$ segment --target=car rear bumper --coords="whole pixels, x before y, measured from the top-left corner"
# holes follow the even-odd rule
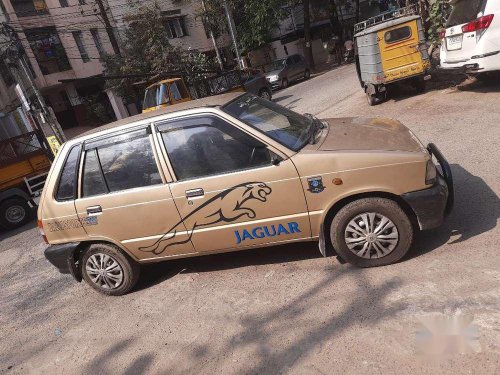
[[[81,274],[78,268],[74,258],[75,252],[80,243],[76,242],[71,243],[62,244],[54,245],[50,245],[44,252],[45,258],[63,274],[71,274],[77,281],[81,281]]]
[[[402,197],[409,205],[417,216],[418,222],[421,230],[426,230],[436,228],[440,226],[446,216],[452,210],[454,203],[454,190],[452,173],[449,164],[437,147],[433,144],[429,144],[428,149],[430,154],[436,158],[441,168],[438,174],[437,181],[431,188],[419,191],[403,194]]]
[[[462,74],[471,74],[492,71],[500,70],[500,50],[486,53],[478,54],[459,61],[448,61],[445,56],[441,56],[441,64],[437,69],[453,73]]]

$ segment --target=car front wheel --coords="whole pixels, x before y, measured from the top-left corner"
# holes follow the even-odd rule
[[[383,198],[363,198],[350,203],[343,207],[335,216],[330,226],[330,237],[334,248],[344,260],[356,266],[365,267],[383,266],[397,262],[406,254],[412,245],[413,237],[413,227],[409,217],[401,207],[394,201]]]
[[[139,277],[140,269],[139,265],[124,254],[114,245],[102,244],[93,244],[87,249],[83,255],[81,263],[81,269],[84,280],[94,289],[104,294],[117,296],[125,294],[134,287]]]
[[[264,99],[269,100],[271,100],[272,96],[270,90],[266,89],[261,89],[259,93],[259,96]]]

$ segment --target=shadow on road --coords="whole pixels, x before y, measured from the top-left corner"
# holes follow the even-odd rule
[[[0,227],[0,243],[6,239],[13,237],[24,232],[32,229],[36,227],[36,225],[37,225],[35,220],[31,220],[31,221],[24,225],[18,228],[9,230],[6,230]],[[0,247],[0,253],[2,249]]]
[[[418,236],[412,252],[410,252],[409,257],[416,257],[427,253],[447,243],[452,244],[466,241],[476,236],[490,231],[496,227],[498,219],[500,216],[500,201],[498,196],[487,184],[484,180],[479,177],[473,175],[458,164],[451,165],[454,180],[455,192],[455,204],[453,209],[449,216],[445,220],[443,226],[434,230],[423,232]]]

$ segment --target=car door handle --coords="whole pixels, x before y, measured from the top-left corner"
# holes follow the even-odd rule
[[[190,198],[204,196],[204,190],[201,188],[198,188],[194,189],[188,190],[185,192],[186,198]]]
[[[88,215],[96,215],[100,213],[102,213],[102,207],[100,205],[96,205],[96,206],[87,207],[87,209],[86,210]]]

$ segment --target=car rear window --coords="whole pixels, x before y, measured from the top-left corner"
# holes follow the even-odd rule
[[[76,195],[77,177],[77,168],[78,164],[81,145],[77,145],[72,148],[69,152],[61,172],[56,194],[55,196],[58,201],[70,200],[75,199]]]
[[[395,43],[406,39],[410,38],[412,34],[411,28],[409,26],[406,26],[388,31],[385,33],[384,38],[386,43],[389,44]]]
[[[483,12],[486,6],[487,0],[461,0],[456,3],[453,8],[446,25],[447,28],[467,23],[472,21],[478,18],[478,13]]]

